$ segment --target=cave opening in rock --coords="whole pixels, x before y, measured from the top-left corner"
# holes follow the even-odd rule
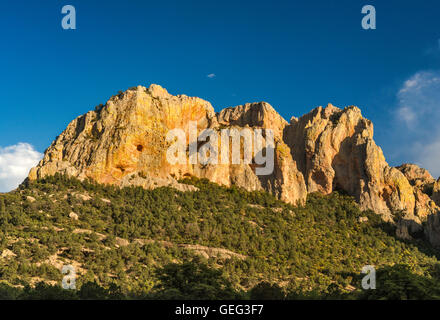
[[[141,145],[137,145],[137,150],[140,152],[142,152],[143,148],[143,146]]]

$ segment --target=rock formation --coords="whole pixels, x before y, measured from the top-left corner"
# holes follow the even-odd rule
[[[404,164],[398,167],[397,167],[405,176],[408,180],[412,186],[423,186],[434,183],[434,179],[430,173],[425,169],[418,166],[414,164]]]
[[[28,178],[32,180],[59,172],[79,178],[91,178],[98,182],[123,186],[138,185],[148,188],[170,185],[181,190],[193,190],[193,187],[178,183],[179,179],[189,175],[205,178],[225,186],[235,185],[251,190],[268,190],[283,200],[295,204],[304,203],[307,193],[316,192],[326,194],[339,190],[354,196],[363,209],[370,209],[383,216],[384,220],[391,221],[402,218],[398,225],[398,234],[407,238],[420,231],[422,222],[427,221],[425,232],[432,242],[440,245],[439,229],[440,180],[436,182],[428,171],[413,165],[405,165],[395,168],[388,165],[381,149],[373,141],[373,124],[362,116],[360,109],[353,106],[340,109],[329,104],[326,108],[319,107],[298,119],[293,117],[288,124],[267,102],[254,103],[228,108],[216,114],[210,103],[201,99],[182,95],[174,96],[158,85],[152,85],[148,88],[138,86],[113,97],[105,104],[73,120],[48,148],[38,166],[32,169]],[[274,171],[269,175],[256,175],[256,162],[236,164],[170,164],[165,156],[171,144],[166,138],[168,131],[178,128],[185,131],[187,154],[191,144],[200,144],[189,133],[190,122],[197,122],[198,135],[206,128],[217,132],[225,128],[271,129],[274,134]]]
[[[373,139],[373,125],[370,121],[362,117],[361,111],[356,107],[352,106],[342,110],[329,104],[326,108],[319,107],[298,119],[292,118],[289,126],[285,128],[284,137],[291,149],[293,158],[297,163],[299,170],[303,173],[309,192],[319,192],[327,194],[335,190],[342,190],[354,196],[359,202],[363,209],[371,209],[378,213],[383,215],[385,219],[391,220],[392,212],[403,210],[408,213],[414,213],[415,199],[412,189],[408,181],[400,171],[389,166],[386,162],[381,149],[375,143]]]
[[[188,175],[206,178],[214,182],[228,186],[235,185],[251,190],[269,190],[284,200],[293,203],[303,203],[308,195],[302,174],[298,171],[287,147],[282,140],[282,132],[287,123],[268,103],[256,103],[226,109],[217,115],[209,102],[183,95],[173,96],[160,86],[152,84],[149,89],[139,86],[111,98],[106,104],[77,118],[70,123],[67,128],[51,145],[38,165],[30,171],[29,179],[33,180],[59,172],[82,179],[90,178],[100,183],[116,184],[121,186],[138,185],[148,188],[169,185],[182,190],[190,190],[194,187],[179,184],[177,180]],[[166,152],[171,143],[165,142],[168,131],[176,128],[183,129],[188,138],[187,145],[194,143],[189,134],[189,125],[191,121],[196,122],[198,133],[207,128],[218,130],[223,127],[237,127],[268,128],[274,130],[275,140],[275,169],[270,176],[256,176],[252,164],[179,164],[171,165],[166,158]]]
[[[432,196],[433,201],[438,205],[436,206],[440,206],[440,178],[434,183],[433,187]]]

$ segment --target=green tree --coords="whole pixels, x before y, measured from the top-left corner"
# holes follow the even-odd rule
[[[5,203],[3,197],[0,197],[0,214],[2,214],[6,213],[6,208]]]
[[[220,270],[209,268],[206,264],[195,259],[193,261],[181,264],[172,263],[165,266],[157,272],[158,278],[160,282],[156,288],[158,298],[173,299],[177,298],[184,299],[234,299],[239,296],[234,290],[230,282],[224,278]]]
[[[401,300],[437,299],[440,299],[440,288],[438,279],[429,278],[421,275],[415,274],[411,271],[408,265],[399,264],[392,266],[386,266],[378,270],[376,274],[376,290],[366,290],[361,294],[361,299]]]
[[[253,300],[280,300],[284,299],[285,296],[283,291],[281,287],[277,284],[272,284],[268,282],[263,281],[258,284],[250,290],[250,298]]]

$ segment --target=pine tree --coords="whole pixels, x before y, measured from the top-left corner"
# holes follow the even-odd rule
[[[6,208],[5,203],[3,198],[0,198],[0,214],[2,214],[6,213]]]

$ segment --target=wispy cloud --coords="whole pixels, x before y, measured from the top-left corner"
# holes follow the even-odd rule
[[[405,106],[401,106],[397,111],[397,114],[401,121],[405,122],[408,127],[412,126],[415,121],[416,121],[417,117],[416,113],[409,107]]]
[[[421,142],[416,142],[413,147],[415,148],[413,152],[417,154],[415,162],[419,164],[423,167],[428,169],[431,173],[436,178],[440,176],[440,134],[438,134],[432,138],[431,141],[425,143]]]
[[[38,163],[38,162],[44,155],[35,150],[33,146],[27,143],[19,143],[15,145],[4,147],[0,147],[0,192],[7,192],[16,188],[25,179],[28,174],[30,169]]]
[[[210,74],[208,74],[207,77],[211,79],[217,76],[215,75],[217,74],[212,73]]]
[[[401,143],[398,147],[404,149],[401,155],[407,157],[409,161],[414,162],[426,168],[435,176],[440,176],[440,75],[440,71],[435,71],[434,70],[417,72],[403,83],[397,94],[398,104],[396,112],[396,116],[397,124],[395,132],[398,136]]]
[[[437,58],[440,54],[440,37],[436,42],[425,50],[425,55],[432,56],[437,56]]]

